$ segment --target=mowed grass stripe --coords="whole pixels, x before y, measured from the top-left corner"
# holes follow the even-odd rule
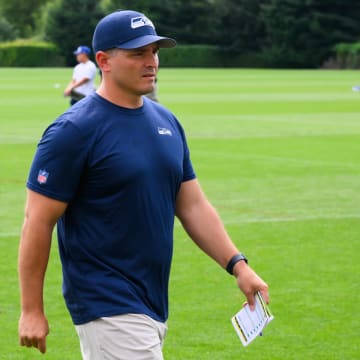
[[[333,113],[300,115],[291,113],[292,114],[261,115],[245,115],[241,114],[235,115],[198,115],[184,116],[183,124],[187,131],[187,136],[190,138],[249,138],[315,136],[349,135],[360,134],[360,130],[358,124],[358,113],[342,113],[340,120],[338,114]],[[341,121],[341,126],[338,125]]]

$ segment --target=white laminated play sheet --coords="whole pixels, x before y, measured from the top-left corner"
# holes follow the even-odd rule
[[[270,311],[269,307],[263,299],[260,293],[255,294],[255,308],[252,312],[248,304],[247,304],[236,314],[230,319],[243,345],[246,346],[254,340],[257,336],[262,335],[262,331],[267,324],[275,318]]]

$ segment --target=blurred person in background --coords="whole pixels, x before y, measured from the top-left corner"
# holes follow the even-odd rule
[[[64,91],[64,96],[70,97],[70,104],[73,105],[78,101],[88,95],[89,95],[95,91],[95,86],[94,82],[97,71],[95,63],[89,59],[91,51],[89,47],[81,45],[73,52],[76,57],[78,64],[74,67],[73,72],[72,78],[70,82]]]

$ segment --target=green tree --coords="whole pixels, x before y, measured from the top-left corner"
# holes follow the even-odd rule
[[[195,0],[191,1],[173,0],[158,0],[152,2],[150,11],[159,32],[175,38],[179,44],[212,44],[216,42],[216,36],[220,19],[215,15],[215,5],[213,1],[209,0]]]
[[[48,13],[46,26],[45,28],[46,38],[54,43],[62,53],[66,60],[66,64],[70,66],[74,65],[76,61],[73,54],[73,50],[80,45],[86,45],[91,47],[92,37],[95,27],[98,22],[104,15],[103,11],[98,0],[57,0],[50,8]]]
[[[13,25],[8,22],[5,18],[0,15],[0,42],[14,40],[17,36],[17,31],[13,26]]]
[[[356,1],[354,2],[338,0],[327,0],[326,2],[319,0],[309,0],[305,1],[293,0],[271,0],[270,3],[262,6],[262,18],[266,26],[267,40],[265,49],[271,65],[282,67],[318,67],[330,56],[333,46],[340,42],[350,42],[358,40],[360,33],[360,2]]]
[[[36,31],[39,18],[43,7],[49,0],[0,0],[0,6],[4,18],[16,29],[19,36],[25,38],[33,36]]]
[[[217,14],[221,19],[216,38],[218,44],[222,47],[235,52],[254,52],[258,51],[262,48],[265,36],[265,28],[263,20],[260,18],[261,6],[269,1],[266,0],[217,0]]]

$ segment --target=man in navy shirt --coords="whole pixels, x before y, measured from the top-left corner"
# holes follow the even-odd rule
[[[158,66],[158,49],[176,46],[175,40],[157,35],[152,22],[143,14],[133,11],[117,11],[103,18],[96,27],[93,38],[93,46],[97,63],[102,73],[102,82],[97,91],[78,102],[53,122],[45,131],[38,145],[29,174],[25,217],[19,249],[19,272],[21,295],[21,314],[19,324],[20,345],[46,350],[46,339],[49,329],[43,303],[44,278],[50,251],[52,232],[56,223],[63,274],[63,295],[79,337],[83,360],[102,359],[162,359],[162,344],[167,329],[168,305],[168,284],[173,248],[174,216],[178,217],[188,234],[198,246],[231,274],[235,275],[239,287],[252,307],[255,293],[259,290],[268,303],[269,299],[267,285],[247,264],[245,256],[241,254],[229,237],[216,211],[206,198],[197,180],[191,161],[184,131],[175,116],[161,105],[143,96],[154,89]]]

